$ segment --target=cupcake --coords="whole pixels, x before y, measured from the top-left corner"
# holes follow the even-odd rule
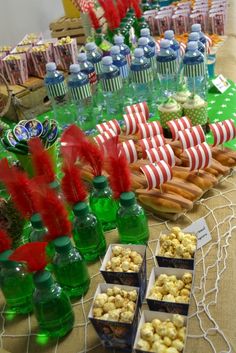
[[[206,125],[208,121],[207,108],[207,102],[203,100],[200,96],[196,95],[189,97],[185,103],[183,104],[184,114],[186,116],[191,120],[193,126],[196,125]]]
[[[164,129],[167,129],[168,127],[166,123],[171,120],[177,119],[182,117],[182,108],[180,104],[174,99],[173,98],[169,98],[167,101],[162,104],[160,104],[158,108],[160,119],[161,124]]]
[[[187,90],[183,90],[176,92],[172,97],[179,103],[182,105],[183,104],[186,102],[190,95],[190,92]]]

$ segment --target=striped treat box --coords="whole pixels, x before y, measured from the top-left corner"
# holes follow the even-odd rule
[[[179,138],[179,142],[180,140],[183,150],[195,146],[204,142],[205,142],[205,135],[201,125],[197,125],[199,126],[194,126],[188,129],[183,130],[178,132]]]
[[[147,138],[139,140],[138,142],[142,150],[142,156],[144,159],[147,158],[147,150],[148,150],[152,148],[157,148],[165,145],[165,139],[163,135],[162,134],[149,138]]]
[[[236,137],[236,127],[232,119],[228,119],[221,122],[216,123],[212,124],[209,125],[211,130],[213,134],[214,140],[213,146],[215,146],[220,145],[233,139]]]
[[[174,152],[172,148],[168,143],[167,145],[159,147],[160,148],[152,148],[146,151],[147,155],[148,158],[151,163],[155,163],[160,161],[163,160],[170,166],[173,167],[175,164],[175,156]]]
[[[133,163],[137,161],[138,159],[137,151],[134,144],[133,140],[130,140],[123,142],[118,145],[118,146],[120,153],[124,155],[128,161],[129,163]]]
[[[167,126],[168,126],[171,132],[173,141],[174,140],[177,140],[179,135],[178,134],[179,131],[191,128],[192,125],[190,120],[185,116],[184,117],[170,121],[167,122]]]
[[[191,147],[188,149],[186,149],[186,153],[189,160],[189,170],[192,171],[206,168],[211,165],[212,157],[212,153],[209,145],[205,142],[204,143]]]
[[[161,186],[163,184],[171,180],[173,175],[172,176],[172,171],[170,166],[164,161],[163,160],[154,164],[149,164],[139,168],[141,169],[141,170],[144,174],[146,178],[149,190],[153,188],[157,188]]]

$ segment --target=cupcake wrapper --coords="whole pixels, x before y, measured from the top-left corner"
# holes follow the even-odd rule
[[[167,123],[168,121],[177,119],[182,117],[182,110],[182,109],[175,112],[165,112],[159,111],[160,119],[161,124],[163,128],[168,128]]]
[[[193,126],[198,125],[204,125],[206,124],[208,120],[207,109],[207,105],[204,106],[200,108],[198,108],[188,109],[190,108],[184,108],[184,115],[188,117],[191,121]]]

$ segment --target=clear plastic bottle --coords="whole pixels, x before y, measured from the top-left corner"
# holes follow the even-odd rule
[[[187,45],[187,50],[183,59],[183,76],[185,77],[187,88],[193,95],[198,95],[205,100],[206,98],[206,69],[204,56],[198,50],[198,42],[189,42]]]
[[[67,87],[65,82],[65,78],[63,74],[57,70],[56,64],[54,62],[46,63],[46,70],[47,72],[44,81],[49,99],[51,101],[55,119],[63,126],[72,123],[74,118],[72,106],[69,100]]]
[[[32,296],[34,289],[33,279],[31,274],[27,270],[26,266],[22,263],[17,262],[8,260],[8,257],[12,254],[12,250],[7,250],[0,254],[0,269],[1,267],[0,275],[0,285],[1,289],[6,301],[7,306],[7,310],[21,314],[30,313],[33,309]]]
[[[85,262],[76,248],[72,246],[70,238],[65,236],[66,237],[59,237],[53,241],[55,248],[56,254],[53,260],[52,270],[58,283],[68,295],[71,298],[78,298],[84,295],[88,290],[90,282],[90,279],[87,267]]]
[[[201,30],[201,24],[193,24],[191,27],[191,32],[198,32],[199,34],[199,39],[202,43],[202,45],[203,43],[205,47],[207,43],[207,40],[204,34]]]
[[[147,101],[150,107],[153,101],[153,81],[154,79],[150,61],[144,56],[144,52],[142,48],[136,48],[134,51],[134,59],[133,59],[130,67],[131,73],[131,77],[132,87],[133,103]]]
[[[80,202],[73,207],[73,210],[76,217],[74,223],[73,232],[73,236],[75,244],[77,248],[86,261],[94,261],[105,254],[106,248],[106,242],[101,224],[93,213],[89,209],[88,205],[84,202]]]
[[[90,205],[91,209],[101,223],[104,231],[110,230],[116,228],[116,219],[117,205],[116,201],[112,198],[112,191],[108,184],[108,179],[104,176],[98,176],[93,179],[93,189],[90,195]]]
[[[166,39],[170,41],[170,48],[175,52],[178,59],[180,60],[180,46],[179,42],[175,39],[174,32],[173,30],[168,30],[166,31],[165,31],[164,35],[164,39]]]
[[[190,33],[188,38],[188,42],[197,42],[198,46],[198,51],[202,52],[200,53],[204,55],[205,55],[205,48],[204,44],[200,41],[200,36],[198,32],[194,32]]]
[[[130,64],[131,60],[131,52],[129,46],[124,43],[124,37],[121,35],[114,37],[114,41],[115,45],[119,46],[120,50],[120,53],[125,56],[126,59],[129,64]]]
[[[134,192],[123,192],[120,197],[120,204],[119,208],[117,212],[117,225],[119,236],[120,242],[123,243],[142,244],[146,244],[149,238],[149,233],[147,217],[146,218],[145,212],[141,206],[137,204]]]
[[[80,66],[81,72],[87,75],[89,80],[92,92],[92,94],[96,94],[97,90],[97,75],[95,69],[93,65],[90,61],[88,61],[86,53],[80,53],[78,56],[78,62]]]
[[[33,299],[34,313],[37,320],[40,332],[41,333],[53,338],[61,337],[65,336],[68,332],[72,330],[74,323],[74,315],[72,307],[68,296],[59,285],[54,281],[50,272],[46,271],[38,271],[34,276],[34,283],[36,288],[33,295]]]
[[[95,128],[96,124],[96,118],[93,112],[93,106],[94,104],[88,76],[80,71],[80,67],[77,63],[70,66],[70,72],[71,74],[68,79],[68,87],[71,98],[75,108],[76,116],[76,121],[81,129],[85,131]]]
[[[95,69],[98,78],[99,80],[101,72],[102,66],[101,62],[102,60],[102,54],[98,49],[97,45],[93,42],[90,42],[85,45],[85,47],[86,51],[88,60],[89,61],[92,63]]]
[[[160,50],[157,54],[157,71],[159,79],[159,95],[160,103],[164,101],[175,93],[177,88],[178,70],[178,62],[176,54],[170,47],[170,40],[163,39],[160,43]]]
[[[103,93],[105,107],[107,114],[108,121],[111,117],[111,115],[115,114],[117,115],[121,114],[123,107],[123,97],[122,80],[119,69],[114,65],[113,66],[113,61],[111,56],[107,56],[102,59],[102,67],[101,82]]]
[[[144,56],[149,60],[150,60],[154,78],[156,75],[156,67],[157,69],[156,55],[155,51],[150,47],[149,43],[149,39],[146,37],[140,37],[138,41],[138,48],[142,48],[144,52]]]
[[[144,37],[148,39],[148,45],[156,55],[157,52],[157,48],[155,40],[151,35],[150,33],[150,29],[148,28],[144,28],[142,29],[141,30],[141,37]]]

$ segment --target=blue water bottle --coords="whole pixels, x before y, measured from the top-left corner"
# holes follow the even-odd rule
[[[174,32],[173,30],[169,30],[165,31],[164,35],[164,39],[166,39],[170,41],[170,47],[176,54],[178,59],[179,57],[180,59],[180,46],[179,42],[175,39]]]
[[[124,37],[121,35],[117,35],[114,37],[114,41],[115,45],[118,45],[120,49],[120,53],[125,56],[128,63],[129,65],[131,62],[131,54],[130,49],[124,42]]]
[[[81,72],[87,75],[88,76],[91,88],[93,94],[95,94],[97,90],[97,75],[95,69],[93,65],[90,61],[88,61],[86,53],[80,53],[78,56],[78,64],[79,62]]]
[[[205,100],[206,98],[206,68],[204,56],[198,49],[198,44],[195,40],[195,42],[188,42],[187,46],[187,50],[183,59],[183,74],[185,78],[187,87],[190,92],[194,95],[198,95]]]
[[[200,36],[198,32],[193,32],[189,34],[188,38],[188,42],[194,41],[192,42],[197,42],[198,46],[198,50],[204,55],[205,55],[205,48],[204,44],[200,41]]]
[[[177,88],[178,66],[178,61],[176,53],[170,48],[170,44],[171,44],[169,40],[163,39],[160,43],[160,50],[157,54],[157,70],[159,81],[159,96],[160,102],[164,101],[175,93]]]
[[[191,32],[198,32],[199,34],[199,39],[202,43],[202,45],[203,43],[205,47],[207,43],[207,40],[204,34],[201,30],[201,24],[193,24],[191,27]]]
[[[148,44],[151,49],[156,53],[157,53],[157,48],[155,40],[151,35],[150,33],[150,29],[148,28],[144,28],[142,29],[141,30],[141,37],[145,37],[148,38]]]
[[[65,78],[63,74],[57,70],[56,64],[54,62],[46,63],[46,75],[44,79],[44,83],[46,87],[47,93],[50,100],[51,101],[55,119],[63,127],[68,124],[73,123],[74,116],[73,115],[73,110],[71,104],[69,100],[67,87],[65,82]]]
[[[144,56],[149,60],[150,60],[151,65],[153,72],[154,77],[156,74],[156,69],[157,65],[156,58],[156,54],[154,50],[149,46],[149,41],[147,37],[142,37],[138,39],[138,48],[142,48],[144,52]]]
[[[93,113],[93,107],[92,94],[89,81],[88,76],[80,71],[80,67],[77,63],[70,66],[70,74],[68,81],[68,87],[71,98],[75,108],[76,116],[76,121],[81,129],[85,131],[95,128],[96,123],[96,119]]]
[[[122,80],[119,69],[114,65],[113,66],[113,61],[111,56],[107,56],[102,58],[102,64],[101,83],[104,99],[105,108],[107,113],[107,119],[110,120],[114,114],[120,114],[122,110],[123,104],[123,99]]]
[[[151,66],[150,60],[149,60],[144,56],[144,52],[142,48],[136,48],[134,51],[134,57],[131,64],[130,68],[131,72],[130,71],[132,86],[133,90],[132,91],[133,103],[147,101],[150,109],[152,103],[154,103],[153,94],[153,72]]]
[[[98,49],[97,45],[93,42],[90,42],[85,45],[85,49],[87,54],[87,59],[93,64],[97,75],[99,80],[99,76],[101,73],[101,69],[102,65],[101,64],[102,58],[102,54]]]

